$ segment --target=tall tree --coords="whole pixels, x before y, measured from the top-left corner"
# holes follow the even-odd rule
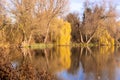
[[[86,8],[84,13],[83,22],[83,30],[84,32],[83,33],[85,37],[84,41],[87,43],[88,43],[92,40],[95,35],[98,28],[98,27],[102,26],[101,23],[101,21],[102,23],[104,19],[102,19],[102,17],[104,13],[104,9],[101,5],[100,8],[97,4],[94,8],[93,6],[93,9],[90,8]]]
[[[23,42],[25,41],[30,42],[32,35],[35,34],[39,33],[46,38],[44,38],[44,43],[46,43],[49,35],[50,29],[50,25],[53,19],[64,14],[64,13],[67,9],[67,6],[68,0],[11,0],[11,1],[14,6],[11,11],[14,16],[15,14],[15,18],[18,25],[18,29],[19,27],[23,32]]]
[[[80,26],[80,21],[79,14],[77,13],[70,13],[66,16],[66,20],[71,24],[72,32],[71,30],[72,42],[80,42],[80,38],[79,40],[80,36],[79,32]]]
[[[101,36],[96,34],[102,29],[102,28],[108,31],[108,33],[112,36],[116,31],[116,15],[115,8],[113,6],[109,5],[109,9],[107,11],[106,8],[103,4],[99,5],[97,4],[94,6],[88,7],[90,6],[86,5],[85,8],[83,16],[82,29],[82,33],[84,37],[84,39],[83,39],[86,44],[87,42],[87,44],[91,42],[92,39],[96,36]],[[100,33],[102,34],[102,30]],[[87,2],[86,3],[87,5]]]

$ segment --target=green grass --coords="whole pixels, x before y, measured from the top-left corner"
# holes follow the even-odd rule
[[[62,46],[62,45],[58,45],[50,43],[51,44],[39,43],[34,43],[36,44],[32,44],[29,46],[25,46],[25,48],[38,49],[52,48],[53,47]],[[78,47],[85,47],[90,46],[88,47],[97,46],[99,45],[91,43],[90,44],[82,43],[72,43],[69,45],[64,45],[65,46]]]
[[[55,45],[51,44],[47,44],[43,43],[35,43],[37,44],[32,44],[28,47],[34,49],[40,49],[51,48]]]
[[[82,43],[72,43],[71,46],[74,47],[85,47],[89,46],[90,47],[94,46],[98,46],[98,44],[88,43],[90,44]]]

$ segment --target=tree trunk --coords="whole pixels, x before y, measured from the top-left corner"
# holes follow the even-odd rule
[[[95,34],[95,32],[94,32],[91,37],[90,37],[86,43],[89,44],[87,43],[91,43],[90,42],[94,36]]]
[[[50,28],[50,23],[55,16],[54,14],[53,17],[52,15],[47,24],[47,28],[46,35],[44,41],[45,44],[47,41],[48,36]]]
[[[85,39],[87,43],[88,38],[86,34],[85,37],[87,39]]]
[[[89,44],[87,43],[91,43],[90,42],[95,35],[96,31],[98,27],[97,25],[93,33],[90,37],[86,43]]]
[[[22,42],[20,43],[20,47],[23,47],[27,45],[27,39],[26,34],[24,29],[20,28],[22,31],[23,39],[22,37]]]
[[[32,40],[32,37],[33,33],[31,32],[28,42],[30,45],[30,41]]]
[[[47,28],[46,37],[45,35],[44,43],[48,42],[47,41],[48,36],[50,28],[50,23],[48,23]]]
[[[81,31],[79,31],[80,33],[80,38],[82,43],[84,43],[83,37]]]

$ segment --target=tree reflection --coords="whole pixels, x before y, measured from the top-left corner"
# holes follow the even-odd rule
[[[116,48],[108,46],[96,47],[83,47],[71,48],[67,46],[58,46],[60,47],[55,47],[51,49],[33,49],[35,50],[28,49],[24,50],[24,48],[22,51],[18,49],[10,49],[5,53],[7,53],[11,56],[10,59],[12,62],[13,63],[17,62],[19,64],[18,67],[23,65],[24,64],[30,64],[34,65],[34,66],[37,70],[42,71],[44,70],[49,72],[52,73],[64,72],[64,71],[68,72],[66,73],[74,76],[79,75],[80,75],[79,72],[82,68],[82,74],[84,74],[84,79],[79,79],[82,80],[91,80],[89,79],[96,80],[107,80],[105,79],[111,80],[115,80],[115,76],[116,72],[115,72],[116,67],[119,67],[120,62],[119,57],[120,57],[119,52],[120,54],[120,48]]]
[[[25,60],[24,58],[23,60],[23,53],[21,57],[21,55],[18,55],[19,53],[19,52],[17,49],[14,51],[14,49],[1,49],[0,47],[0,80],[56,80],[54,76],[48,73],[47,71],[43,70],[38,70],[34,65],[33,61],[29,61],[27,58],[28,55],[28,57],[29,59],[28,51],[24,54],[27,55],[27,56],[24,56]],[[18,62],[19,65],[18,65],[14,62]],[[17,53],[18,51],[18,53],[17,55],[16,51]],[[21,61],[18,60],[20,59]],[[33,58],[32,56],[31,58]],[[31,56],[31,53],[30,54]]]
[[[79,62],[80,56],[80,54],[79,54],[82,50],[84,48],[72,48],[71,51],[72,55],[71,53],[71,65],[68,71],[69,73],[76,74],[79,68],[79,64],[80,60]]]
[[[81,59],[80,60],[82,64],[84,71],[84,72],[86,75],[86,80],[90,80],[89,79],[90,74],[93,74],[95,79],[95,80],[98,79],[105,80],[103,79],[109,78],[109,80],[114,80],[114,76],[113,74],[115,73],[114,70],[115,72],[114,68],[115,70],[114,59],[114,54],[112,54],[114,50],[113,48],[115,47],[99,47],[97,48],[91,48],[94,49],[90,51],[92,51],[92,54],[88,55],[82,55]]]
[[[80,80],[90,80],[90,79],[95,80],[115,80],[115,73],[116,63],[114,53],[114,45],[113,47],[111,46],[112,47],[108,46],[105,46],[101,47],[90,47],[90,48],[88,47],[72,48],[71,51],[72,52],[71,57],[71,65],[69,69],[67,74],[70,76],[69,74],[72,74],[73,76],[73,80],[74,78],[74,76],[80,75],[79,72],[82,68],[83,70],[84,78],[82,79],[80,77]]]
[[[34,55],[35,53],[33,60],[36,66],[40,68],[43,68],[53,73],[63,70],[68,69],[70,67],[71,63],[70,55],[71,57],[70,47],[63,46],[61,47],[57,47],[52,49],[38,50],[34,50]]]

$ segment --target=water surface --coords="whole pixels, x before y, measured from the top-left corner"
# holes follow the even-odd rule
[[[19,67],[24,61],[33,63],[35,67],[41,70],[46,70],[52,74],[54,74],[57,78],[59,80],[120,80],[120,50],[119,48],[109,47],[94,47],[88,48],[90,47],[83,48],[79,48],[81,47],[74,48],[63,46],[61,47],[60,47],[49,49],[43,49],[45,50],[39,49],[18,49],[9,49],[9,54],[11,58],[11,62],[14,68],[17,67]]]

